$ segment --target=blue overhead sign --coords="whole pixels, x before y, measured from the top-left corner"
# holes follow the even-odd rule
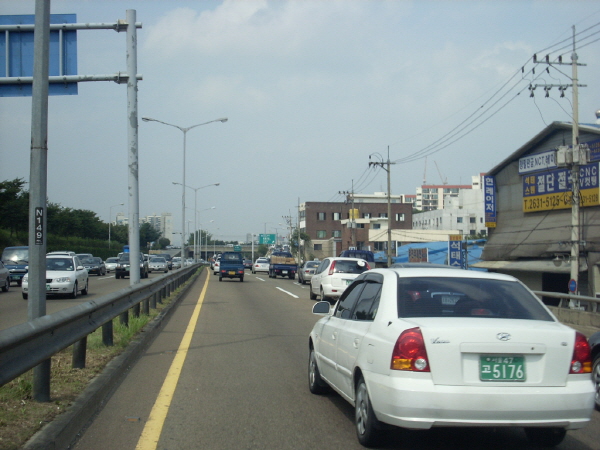
[[[34,30],[16,30],[0,33],[0,77],[33,77],[34,46]],[[49,64],[49,76],[77,75],[77,36],[75,30],[50,30]],[[0,97],[32,96],[32,83],[17,83],[11,84],[0,84]],[[35,15],[2,15],[0,19],[0,25],[30,25],[35,24]],[[48,95],[76,95],[78,90],[76,82],[63,83],[50,83]],[[76,14],[51,14],[50,19],[50,24],[76,23]]]

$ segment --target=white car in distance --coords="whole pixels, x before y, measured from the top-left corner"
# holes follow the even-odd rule
[[[333,257],[329,258],[325,258],[316,269],[310,280],[309,298],[314,301],[319,295],[321,300],[328,300],[333,302],[339,298],[345,290],[354,280],[359,275],[364,272],[370,270],[369,263],[363,259],[344,257]]]
[[[357,438],[362,445],[373,446],[380,444],[389,425],[413,429],[428,429],[435,427],[523,427],[528,440],[537,445],[556,446],[563,440],[567,431],[582,428],[590,421],[595,402],[595,389],[591,379],[592,364],[589,343],[584,335],[559,322],[539,299],[517,279],[506,275],[463,270],[400,268],[370,270],[357,277],[334,306],[322,301],[313,305],[313,312],[323,316],[315,325],[309,337],[308,381],[311,393],[320,394],[333,389],[354,406]]]

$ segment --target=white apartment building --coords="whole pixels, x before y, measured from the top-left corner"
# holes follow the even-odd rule
[[[172,244],[173,240],[173,222],[171,213],[163,213],[160,215],[156,215],[156,214],[144,217],[139,220],[140,224],[145,223],[150,223],[153,227],[155,229],[161,233],[161,237],[166,237]],[[119,225],[128,225],[128,216],[121,212],[116,214],[116,221],[112,223]]]
[[[484,210],[484,192],[481,188],[473,189],[469,187],[468,189],[460,189],[456,196],[449,194],[443,199],[444,209],[436,209],[413,214],[412,219],[413,230],[457,230],[461,234],[465,236],[488,233],[485,225]]]
[[[450,185],[446,184],[440,185],[423,185],[416,188],[416,198],[414,203],[414,207],[419,210],[424,211],[440,210],[444,208],[448,198],[458,197],[460,190],[481,189],[481,175],[472,176],[471,185]]]

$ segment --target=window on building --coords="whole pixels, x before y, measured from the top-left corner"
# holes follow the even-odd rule
[[[461,217],[457,217],[457,223],[463,223],[463,218]]]
[[[322,251],[322,244],[314,244],[314,250],[317,251]]]
[[[476,217],[470,217],[469,220],[470,218],[470,223],[474,224],[475,222],[476,224]]]
[[[326,237],[326,231],[324,230],[318,230],[316,234],[317,239],[325,239]]]
[[[405,220],[405,214],[401,213],[396,213],[395,216],[395,220],[400,222],[404,222]]]
[[[383,212],[381,213],[379,213],[379,217],[382,218],[387,218],[387,216],[388,218],[387,213]]]
[[[374,225],[373,223],[373,228],[374,230],[378,230],[381,229],[381,224],[375,223]]]
[[[341,230],[333,230],[332,233],[332,237],[336,238],[340,238],[341,236]]]
[[[469,231],[470,235],[475,235],[476,234],[476,230],[471,230]]]
[[[324,212],[318,212],[317,215],[317,220],[321,221],[325,221],[326,219],[326,213]]]
[[[333,212],[332,215],[333,220],[341,220],[341,213],[339,212]]]
[[[364,218],[371,218],[371,213],[363,213],[362,216]]]

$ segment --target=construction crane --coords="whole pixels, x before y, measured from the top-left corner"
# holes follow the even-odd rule
[[[447,179],[448,178],[444,178],[437,164],[438,163],[434,161],[435,165],[441,180],[443,185],[447,185],[448,184]]]

